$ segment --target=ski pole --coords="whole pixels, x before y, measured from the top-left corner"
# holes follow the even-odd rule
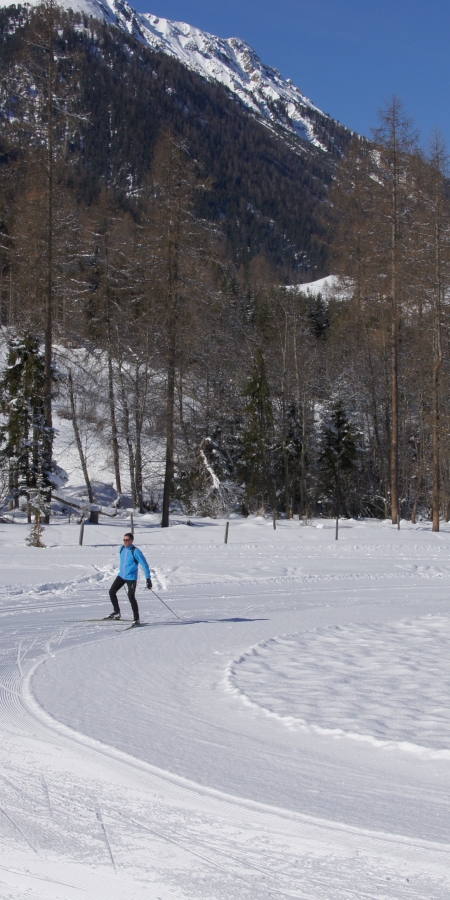
[[[152,592],[157,598],[178,620],[182,621],[182,619],[169,607],[167,603],[159,597],[153,589],[151,589]]]

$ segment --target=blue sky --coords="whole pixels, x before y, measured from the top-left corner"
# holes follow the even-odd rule
[[[198,0],[129,0],[136,9],[166,18],[184,21],[223,37],[239,36],[249,42],[265,62],[278,68],[285,77],[289,77],[314,103],[349,127],[367,135],[377,120],[377,111],[395,92],[403,101],[408,113],[415,121],[425,146],[433,128],[438,127],[450,147],[450,7],[448,0],[320,0],[227,0],[221,3]]]

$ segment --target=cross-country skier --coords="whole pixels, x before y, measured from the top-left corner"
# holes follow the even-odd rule
[[[152,590],[151,572],[147,560],[141,551],[133,545],[134,535],[131,533],[126,533],[123,538],[123,545],[120,550],[120,570],[109,591],[109,595],[113,606],[113,612],[106,618],[111,619],[120,620],[121,616],[117,593],[126,583],[127,586],[128,598],[131,604],[135,625],[140,625],[138,605],[135,596],[136,586],[138,575],[138,564],[142,566],[146,579],[147,589]]]

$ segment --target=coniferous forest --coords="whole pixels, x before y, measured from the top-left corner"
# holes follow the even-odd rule
[[[450,514],[450,438],[449,351],[450,204],[446,149],[437,131],[425,153],[400,102],[396,97],[382,109],[372,142],[355,137],[336,123],[330,154],[299,140],[296,147],[251,117],[223,88],[206,82],[163,53],[154,53],[114,27],[58,9],[51,0],[39,7],[0,9],[0,312],[5,352],[1,382],[1,490],[3,503],[18,504],[24,496],[39,522],[47,517],[56,468],[53,453],[55,415],[71,421],[89,498],[95,500],[85,443],[90,432],[102,436],[119,495],[125,470],[135,508],[160,508],[163,525],[168,525],[171,505],[178,502],[188,514],[219,515],[271,510],[306,521],[313,515],[400,517],[432,517],[434,531]],[[341,276],[324,292],[300,291],[298,285],[331,273]]]

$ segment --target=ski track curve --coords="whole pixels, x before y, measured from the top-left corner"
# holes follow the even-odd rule
[[[89,898],[121,900],[268,900],[272,898],[310,900],[448,900],[450,889],[448,845],[368,831],[306,816],[225,794],[177,777],[75,731],[56,721],[38,705],[30,687],[33,674],[45,659],[88,643],[109,640],[99,629],[52,621],[60,613],[54,603],[48,619],[37,619],[30,607],[16,607],[13,626],[5,608],[0,611],[0,621],[7,624],[0,638],[0,841],[0,896],[8,900],[67,900]],[[82,578],[71,592],[71,598],[59,608],[80,607],[86,618],[94,600],[95,579]]]

